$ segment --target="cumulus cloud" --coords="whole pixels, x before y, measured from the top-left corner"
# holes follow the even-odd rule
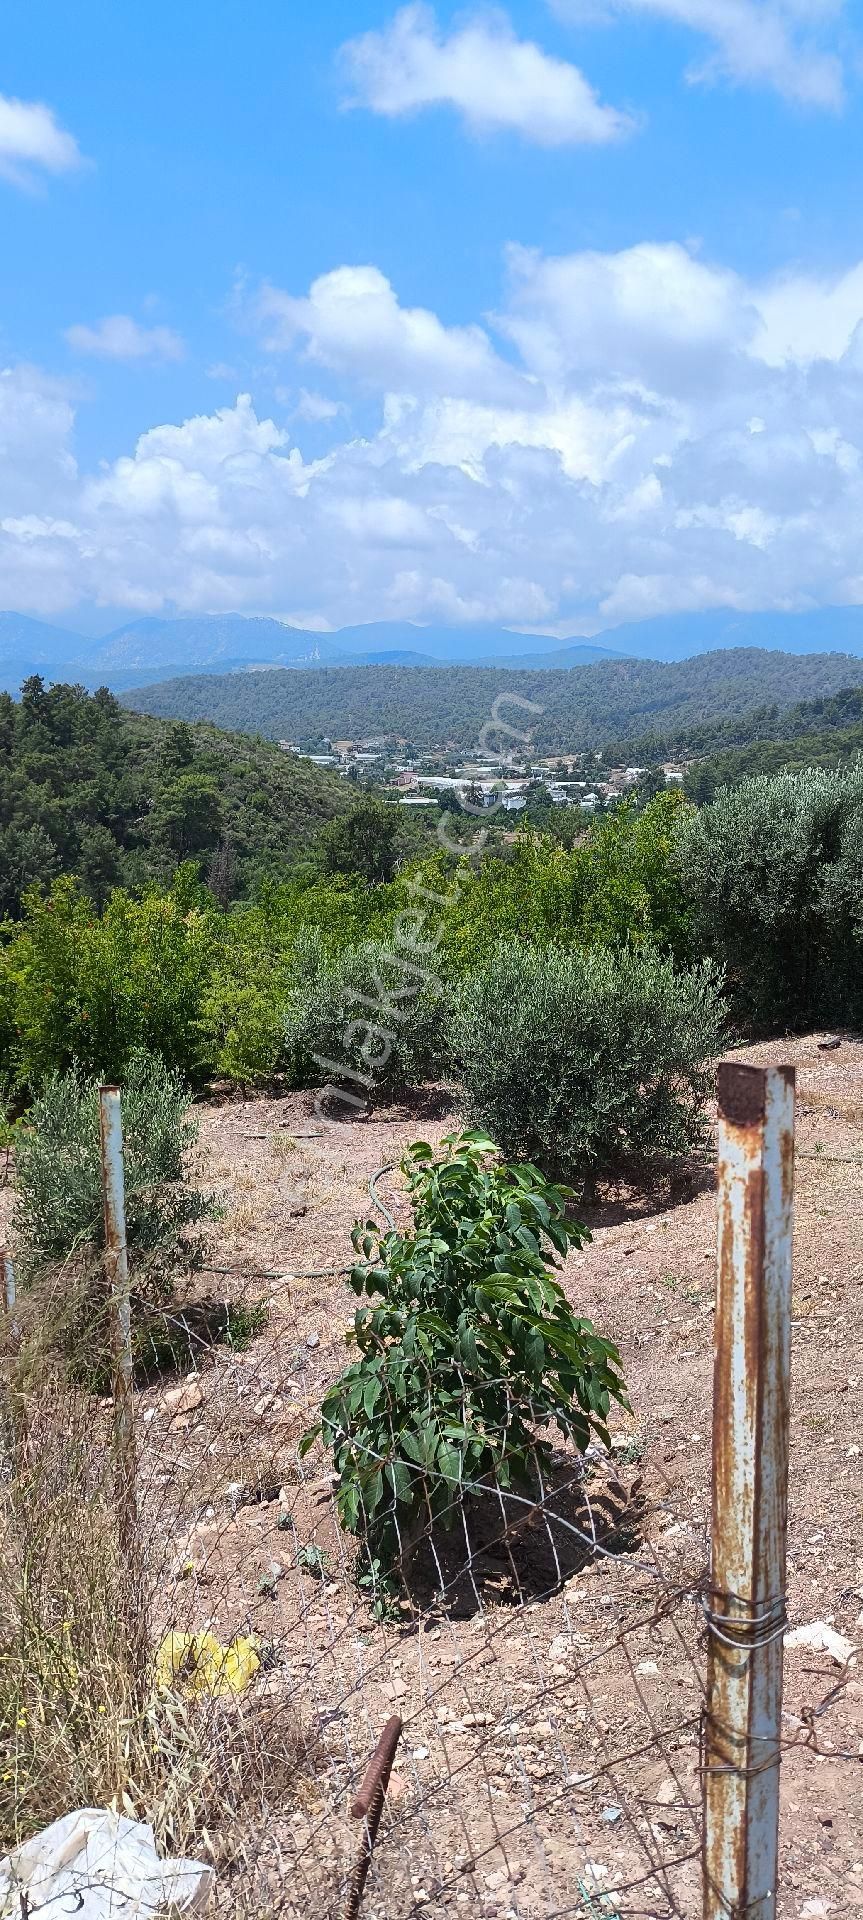
[[[822,359],[838,360],[859,344],[861,320],[863,316],[863,263],[858,263],[845,273],[820,280],[798,274],[779,277],[759,297],[759,313],[762,325],[757,344],[759,355],[771,365],[806,364]]]
[[[269,289],[256,310],[272,351],[284,356],[291,428],[264,415],[248,394],[210,413],[154,426],[112,464],[85,474],[75,465],[72,398],[60,384],[28,366],[0,375],[0,563],[6,603],[45,613],[88,599],[139,609],[263,609],[332,627],[362,619],[487,620],[576,631],[665,611],[713,606],[770,608],[860,600],[859,528],[863,519],[863,263],[831,279],[801,274],[752,282],[671,242],[655,242],[609,254],[587,251],[556,258],[522,250],[509,255],[497,319],[449,328],[431,311],[406,308],[377,269],[343,267],[297,295]],[[299,367],[309,360],[336,370],[351,407],[313,459],[296,406]]]
[[[504,13],[484,11],[443,34],[431,7],[417,2],[403,7],[383,30],[366,32],[345,44],[340,58],[352,88],[347,104],[362,105],[383,116],[396,117],[439,105],[454,108],[474,132],[512,131],[537,144],[548,147],[605,143],[624,137],[635,125],[630,115],[602,103],[578,67],[549,55],[533,42],[518,39]]]
[[[315,279],[306,296],[296,297],[270,285],[257,298],[255,311],[263,327],[265,343],[271,350],[287,349],[298,342],[308,360],[361,381],[380,391],[402,387],[411,392],[465,393],[474,396],[514,394],[521,383],[520,376],[497,355],[486,332],[478,325],[446,327],[430,309],[402,307],[389,280],[376,266],[342,266]]]
[[[841,5],[830,0],[551,0],[552,9],[559,17],[578,24],[641,13],[690,29],[710,44],[709,54],[689,67],[686,77],[695,84],[723,79],[738,84],[770,88],[796,104],[814,108],[839,109],[844,99],[842,64],[837,53],[821,45],[816,29],[830,26]]]
[[[675,391],[682,385],[703,384],[708,369],[716,370],[716,358],[742,346],[755,325],[746,289],[732,272],[704,264],[680,245],[643,243],[617,253],[582,252],[562,257],[547,257],[521,247],[509,249],[510,303],[498,324],[517,345],[527,365],[548,380],[612,374],[645,381],[663,391]]]
[[[24,101],[0,94],[0,177],[19,187],[32,187],[41,173],[58,174],[70,171],[83,164],[77,141],[59,123],[52,109],[43,103]]]
[[[118,314],[105,317],[94,326],[76,324],[66,329],[65,338],[75,352],[116,361],[178,361],[184,357],[185,347],[180,335],[166,326],[143,327],[128,315]]]

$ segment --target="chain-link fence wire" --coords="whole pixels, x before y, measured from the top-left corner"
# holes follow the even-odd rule
[[[367,1920],[471,1914],[529,1920],[699,1914],[701,1901],[699,1755],[704,1698],[703,1613],[706,1525],[622,1421],[611,1448],[556,1446],[528,1488],[437,1479],[435,1517],[398,1530],[391,1590],[362,1588],[361,1548],[340,1522],[332,1458],[319,1441],[300,1447],[343,1363],[351,1300],[335,1276],[323,1334],[321,1300],[289,1276],[231,1280],[224,1299],[206,1298],[201,1275],[187,1304],[152,1313],[136,1354],[135,1422],[139,1569],[118,1559],[109,1362],[102,1320],[85,1309],[92,1278],[70,1266],[41,1297],[19,1304],[7,1361],[0,1601],[3,1844],[7,1846],[74,1806],[109,1805],[153,1823],[161,1849],[213,1863],[218,1909],[332,1917],[346,1913],[365,1828],[348,1814],[382,1727],[396,1713],[404,1724],[362,1906]],[[150,1655],[142,1673],[128,1656],[142,1616]],[[814,1714],[796,1737],[817,1737]]]

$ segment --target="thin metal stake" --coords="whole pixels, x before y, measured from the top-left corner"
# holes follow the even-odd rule
[[[21,1330],[15,1316],[15,1310],[17,1299],[17,1288],[12,1254],[5,1248],[0,1248],[0,1278],[2,1282],[5,1307],[8,1318],[8,1340],[13,1351],[17,1350],[20,1342]]]
[[[0,1251],[0,1272],[2,1276],[6,1311],[9,1316],[13,1315],[17,1297],[14,1267],[11,1254],[3,1247]]]
[[[118,1521],[118,1543],[126,1587],[125,1596],[133,1671],[142,1675],[146,1644],[146,1628],[138,1520],[130,1285],[126,1230],[121,1094],[117,1086],[102,1086],[99,1097],[105,1241],[105,1269],[109,1290],[113,1369],[115,1495]]]
[[[718,1244],[713,1425],[713,1499],[710,1590],[704,1606],[708,1625],[708,1670],[704,1752],[704,1920],[775,1920],[778,1861],[779,1783],[787,1509],[795,1070],[724,1062],[719,1066]]]
[[[11,1358],[20,1350],[21,1328],[15,1317],[17,1297],[16,1281],[12,1257],[7,1248],[0,1248],[0,1279],[7,1318],[7,1348]],[[8,1414],[8,1429],[11,1458],[14,1466],[19,1468],[24,1458],[26,1439],[26,1418],[24,1398],[14,1385],[14,1362],[10,1367]]]

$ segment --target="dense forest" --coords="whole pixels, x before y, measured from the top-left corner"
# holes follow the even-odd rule
[[[16,911],[22,890],[30,883],[49,885],[59,874],[76,873],[90,898],[100,905],[114,886],[166,880],[185,859],[199,860],[217,897],[226,900],[249,889],[257,875],[277,869],[306,850],[315,830],[350,805],[345,782],[260,740],[211,728],[148,719],[125,712],[105,688],[90,696],[82,688],[59,684],[47,689],[36,675],[25,682],[19,702],[0,692],[0,914]]]
[[[863,721],[856,727],[840,728],[775,740],[756,739],[747,744],[723,749],[692,762],[687,770],[684,783],[687,796],[700,805],[707,803],[724,787],[734,787],[751,776],[800,771],[811,768],[836,768],[845,766],[863,755]]]
[[[734,720],[760,706],[809,700],[863,684],[863,660],[837,654],[791,655],[754,649],[725,650],[670,664],[642,661],[607,662],[565,670],[528,671],[477,667],[366,667],[194,676],[127,693],[123,701],[136,711],[190,721],[201,720],[309,745],[325,738],[392,736],[424,749],[445,742],[462,749],[491,753],[512,750],[512,730],[529,734],[533,751],[573,752],[651,727],[664,736],[681,735],[707,721]],[[492,718],[496,701],[500,701],[498,731]]]
[[[603,748],[603,759],[608,766],[659,762],[672,758],[703,759],[738,749],[765,749],[763,762],[754,757],[747,768],[748,772],[771,771],[790,762],[803,765],[824,763],[837,764],[863,745],[863,686],[849,686],[835,693],[787,704],[775,701],[754,706],[740,713],[719,720],[709,717],[666,729],[655,727],[608,738]]]

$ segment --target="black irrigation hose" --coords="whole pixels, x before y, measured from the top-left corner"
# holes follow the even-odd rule
[[[390,1230],[394,1232],[396,1227],[395,1219],[377,1192],[377,1182],[387,1173],[394,1171],[394,1162],[381,1168],[368,1180],[368,1191],[373,1203],[384,1218]]]

